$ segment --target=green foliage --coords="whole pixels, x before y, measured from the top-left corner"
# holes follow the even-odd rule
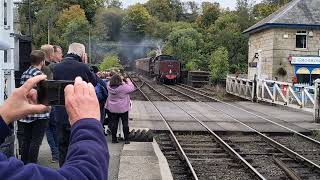
[[[145,5],[147,9],[150,14],[151,15],[157,18],[158,20],[163,21],[169,21],[176,20],[175,14],[174,10],[170,6],[170,0],[149,0]]]
[[[218,49],[211,54],[210,58],[210,62],[211,78],[216,81],[220,80],[225,79],[229,71],[228,53],[227,49],[223,47],[219,47]]]
[[[157,51],[156,50],[152,50],[147,53],[147,57],[153,57],[157,56]]]
[[[67,44],[66,45],[70,44],[74,42],[83,43],[81,44],[86,44],[88,43],[89,29],[89,22],[85,19],[83,20],[74,20],[69,22],[67,27],[66,27],[65,31],[62,36]]]
[[[209,27],[210,25],[214,24],[214,23],[218,18],[220,14],[220,8],[219,3],[213,3],[206,2],[202,3],[203,14],[202,15],[198,17],[197,22],[198,23],[200,27],[205,28]]]
[[[123,3],[118,0],[106,0],[106,4],[108,8],[121,8],[122,4]]]
[[[62,29],[68,26],[70,24],[68,23],[77,22],[81,22],[86,20],[85,14],[84,10],[79,6],[81,5],[73,5],[68,8],[63,10],[57,22],[57,26],[61,29]]]
[[[149,39],[165,42],[164,53],[174,56],[181,60],[184,67],[189,70],[212,70],[212,68],[216,70],[215,66],[216,59],[212,60],[214,52],[225,59],[224,63],[231,64],[223,66],[229,68],[222,68],[223,72],[230,71],[231,73],[240,72],[246,72],[247,67],[248,49],[248,36],[241,33],[246,29],[262,18],[272,13],[291,0],[264,0],[260,3],[253,5],[251,0],[237,0],[237,5],[236,10],[222,9],[218,3],[203,2],[200,9],[195,1],[169,0],[150,0],[143,4],[137,4],[125,9],[121,9],[121,0],[31,0],[31,11],[33,38],[33,43],[36,48],[48,42],[48,29],[50,32],[50,43],[59,45],[65,48],[72,42],[88,43],[89,28],[91,29],[93,62],[100,63],[106,53],[118,54],[120,58],[124,62],[131,58],[135,58],[144,54],[150,56],[154,56],[153,47],[134,47],[130,48],[118,47],[118,42],[121,41],[133,43],[148,42]],[[26,25],[28,20],[28,0],[21,0],[18,10],[20,15],[21,29],[22,34],[28,34],[28,28]],[[102,63],[101,66],[119,66],[114,62],[118,62],[117,57],[109,55],[104,58],[113,60]],[[215,77],[216,80],[223,77]],[[139,51],[139,55],[134,53]]]
[[[292,1],[293,0],[265,0],[260,3],[256,4],[253,9],[253,13],[254,17],[258,20],[260,20],[268,16],[279,9],[280,8],[284,5]]]
[[[129,34],[134,35],[138,35],[142,36],[146,33],[149,22],[151,19],[151,17],[147,10],[143,5],[139,4],[137,4],[129,7],[125,16],[123,20],[123,28],[122,26],[123,31]]]
[[[196,62],[194,61],[189,61],[185,66],[186,70],[191,71],[193,71],[198,70],[198,66]]]
[[[214,51],[218,48],[223,46],[228,50],[229,54],[229,63],[237,66],[233,67],[246,67],[239,64],[247,64],[248,48],[247,41],[248,43],[248,38],[242,34],[241,28],[238,22],[238,16],[235,14],[230,12],[226,12],[219,17],[216,21],[214,25],[210,26],[207,32],[208,36],[206,46],[206,53],[210,55],[210,52]],[[234,71],[238,71],[245,72],[247,69],[231,69]],[[216,43],[209,43],[214,42]]]
[[[189,62],[193,62],[199,64],[199,57],[201,57],[201,50],[203,46],[203,42],[202,35],[194,29],[192,28],[188,28],[186,29],[179,29],[172,32],[169,36],[168,41],[166,45],[165,50],[167,53],[172,55],[176,57],[180,60],[181,60],[183,65],[185,65]]]
[[[100,64],[99,68],[102,72],[103,71],[111,69],[121,69],[122,67],[120,63],[119,62],[118,56],[113,54],[109,54],[105,56],[102,63]]]
[[[125,14],[123,10],[118,8],[103,8],[99,9],[94,19],[94,33],[95,39],[99,40],[100,41],[115,41],[119,40],[122,26],[122,21]]]

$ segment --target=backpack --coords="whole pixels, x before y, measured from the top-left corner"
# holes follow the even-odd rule
[[[106,89],[99,83],[97,83],[96,87],[95,85],[95,90],[97,97],[100,103],[101,102],[106,101],[107,97],[108,97],[108,93]]]

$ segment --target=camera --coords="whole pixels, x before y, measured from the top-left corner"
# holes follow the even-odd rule
[[[70,84],[74,84],[74,81],[66,81],[60,80],[56,81],[52,80],[46,80],[40,82],[37,87],[38,101],[38,103],[48,106],[57,105],[65,106],[65,99],[64,90],[66,86]]]

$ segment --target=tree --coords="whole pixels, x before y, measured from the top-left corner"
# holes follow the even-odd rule
[[[218,18],[220,14],[220,7],[219,3],[213,3],[206,2],[202,3],[202,11],[203,11],[202,15],[198,17],[197,22],[199,26],[203,28],[207,28],[215,22]]]
[[[122,68],[121,64],[119,62],[118,56],[114,54],[109,54],[105,56],[102,63],[100,64],[99,68],[102,72],[103,71],[111,69],[118,69]]]
[[[84,11],[80,6],[81,5],[73,5],[68,8],[63,10],[57,22],[57,26],[62,29],[68,26],[69,23],[73,21],[82,21],[86,20],[85,12]]]
[[[241,31],[243,31],[253,25],[255,21],[254,22],[254,18],[252,14],[253,9],[253,5],[250,0],[237,0],[237,5],[236,12],[235,12],[238,17],[237,23],[239,24]]]
[[[72,44],[70,43],[76,42],[84,44],[88,44],[89,28],[90,27],[89,22],[85,19],[81,19],[83,20],[73,20],[69,23],[65,29],[65,31],[62,36],[64,38],[66,45],[64,46],[67,46],[67,44]]]
[[[137,36],[144,36],[147,30],[148,24],[151,18],[151,17],[146,8],[140,4],[138,4],[129,7],[125,16],[123,20],[123,26],[122,30],[126,33],[132,36],[132,37]]]
[[[118,0],[106,0],[106,4],[108,8],[121,8],[122,6],[122,2],[121,2]]]
[[[220,80],[225,79],[229,71],[228,53],[227,49],[223,47],[219,47],[218,49],[211,54],[210,58],[210,62],[211,78],[216,81]]]
[[[173,31],[169,36],[168,41],[165,48],[165,52],[174,56],[181,60],[183,65],[185,65],[189,63],[189,62],[193,62],[200,66],[201,62],[201,50],[203,47],[203,42],[202,35],[194,29],[192,28],[189,28],[185,29],[181,29]]]
[[[293,0],[265,0],[260,3],[256,4],[253,9],[253,14],[257,20],[260,20],[268,16],[279,9],[279,8],[288,3],[292,1]]]
[[[150,14],[151,15],[157,18],[158,20],[163,21],[169,21],[176,20],[175,13],[170,4],[170,0],[149,0],[145,5],[145,6]]]
[[[188,2],[183,3],[183,8],[184,20],[190,22],[195,22],[199,14],[199,8],[196,2],[192,1],[188,1]]]
[[[247,59],[248,55],[248,37],[242,34],[241,28],[238,22],[238,16],[231,12],[226,12],[219,17],[216,21],[214,25],[210,26],[207,31],[208,35],[206,39],[206,53],[210,55],[210,52],[214,51],[218,48],[223,46],[228,50],[229,54],[230,72],[239,71],[246,71]]]
[[[97,40],[104,41],[115,41],[119,40],[121,31],[123,18],[125,14],[123,10],[118,8],[102,8],[100,9],[99,9],[94,19],[94,35]]]
[[[185,66],[186,70],[191,71],[193,71],[198,70],[198,66],[196,62],[194,61],[189,61]]]

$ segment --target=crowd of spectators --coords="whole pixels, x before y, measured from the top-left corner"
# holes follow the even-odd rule
[[[130,80],[124,73],[116,71],[108,72],[100,72],[96,66],[89,66],[85,46],[78,43],[71,43],[65,57],[62,50],[61,46],[43,45],[40,50],[33,50],[30,56],[30,66],[23,74],[21,78],[21,87],[15,90],[12,95],[0,109],[0,145],[11,132],[9,127],[14,121],[18,120],[18,130],[17,134],[19,145],[19,150],[21,157],[21,162],[7,154],[0,153],[0,179],[97,179],[107,179],[107,173],[109,157],[108,149],[105,137],[106,133],[103,129],[106,125],[111,130],[112,138],[112,143],[118,143],[117,134],[119,120],[121,119],[123,128],[124,138],[125,144],[129,144],[129,124],[128,117],[131,106],[130,93],[134,91],[134,86]],[[39,82],[45,80],[64,80],[75,81],[74,85],[68,85],[65,90],[65,106],[57,106],[47,107],[43,105],[37,105],[35,88]],[[50,169],[37,165],[39,150],[45,134],[51,150],[53,163],[59,161],[60,169],[56,170]],[[13,105],[18,107],[17,108],[7,111]],[[96,120],[101,121],[98,125]],[[30,108],[26,111],[24,108]]]

